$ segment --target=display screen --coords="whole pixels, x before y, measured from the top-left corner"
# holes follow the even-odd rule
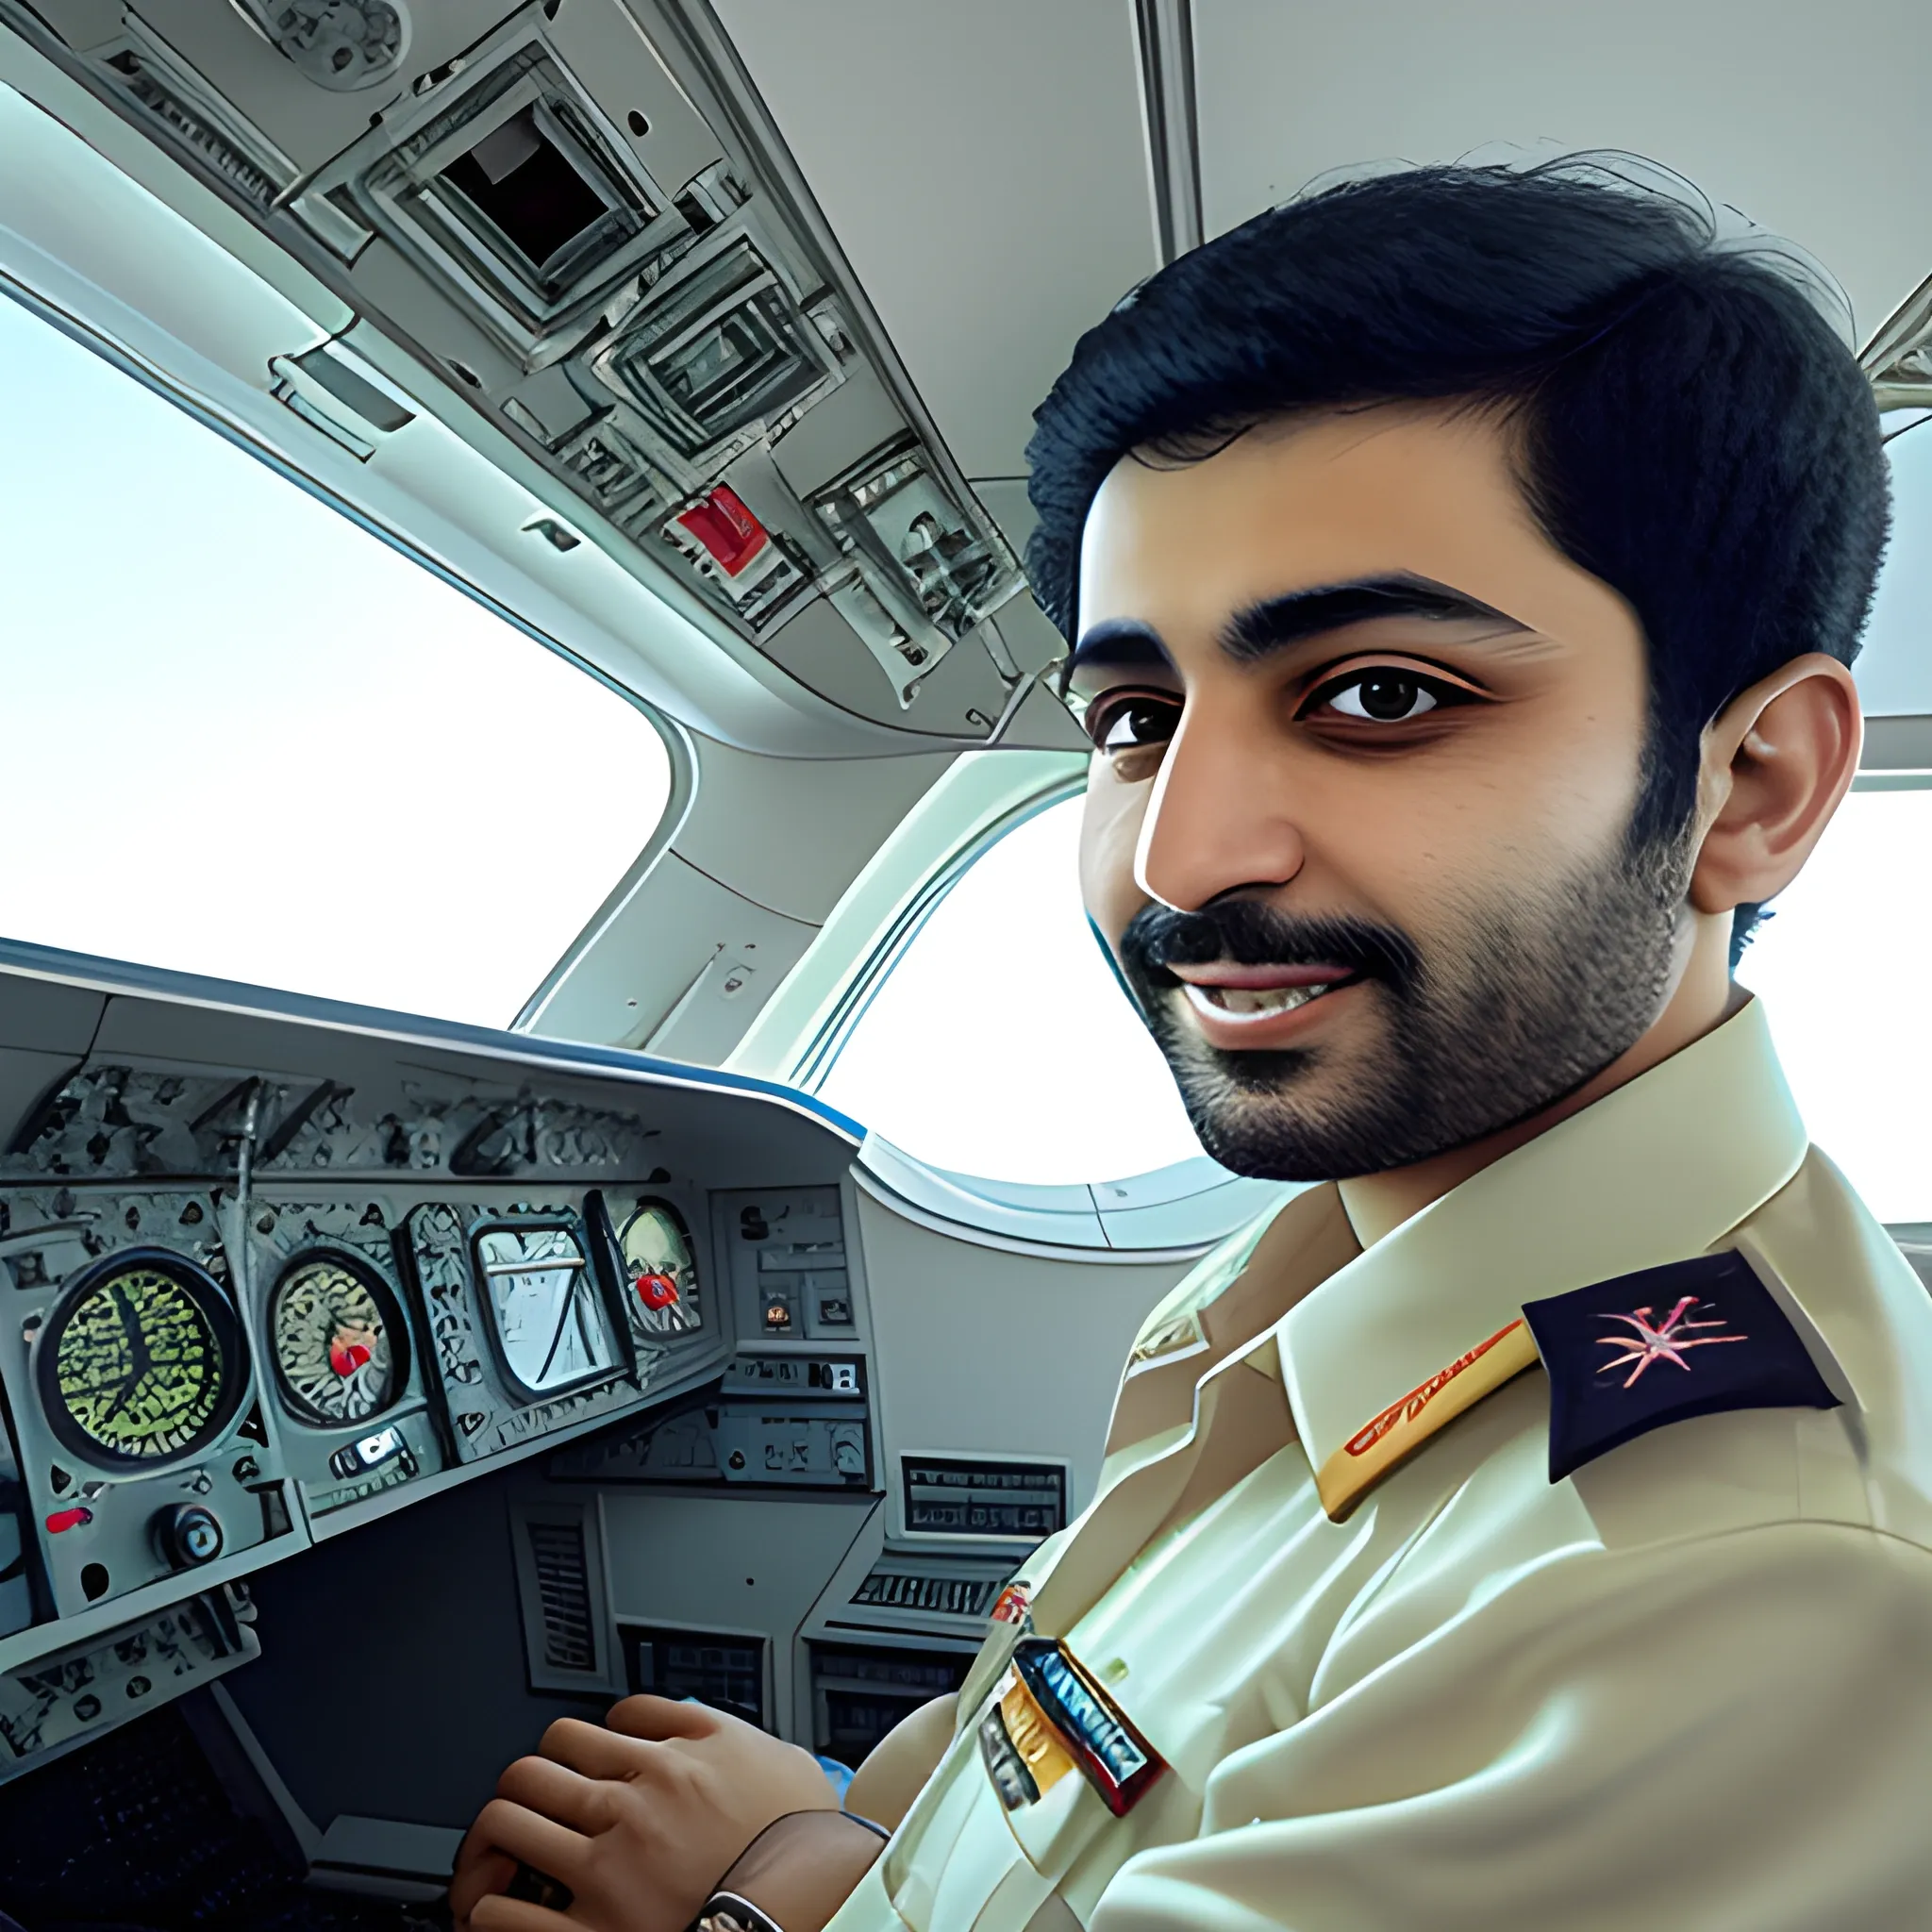
[[[270,1301],[269,1318],[272,1356],[283,1397],[299,1417],[325,1425],[350,1424],[375,1415],[391,1405],[400,1391],[399,1353],[402,1335],[389,1292],[366,1267],[336,1254],[299,1256],[285,1272]]]
[[[931,1536],[1043,1539],[1065,1526],[1066,1474],[1064,1465],[907,1456],[902,1464],[906,1530]]]
[[[151,1462],[192,1454],[214,1439],[232,1417],[241,1394],[239,1345],[232,1317],[219,1286],[198,1267],[181,1257],[142,1255],[108,1264],[86,1277],[55,1314],[42,1344],[42,1385],[50,1421],[70,1448],[109,1462]]]
[[[627,1315],[640,1333],[658,1336],[689,1332],[702,1325],[698,1279],[688,1233],[676,1211],[664,1202],[642,1202],[625,1223],[618,1238],[624,1259]]]
[[[615,1372],[622,1365],[618,1345],[576,1233],[567,1226],[487,1229],[475,1237],[477,1261],[504,1364],[511,1380],[531,1395],[562,1388]]]

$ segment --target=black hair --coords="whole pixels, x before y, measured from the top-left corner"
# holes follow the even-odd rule
[[[1554,544],[1630,603],[1647,638],[1651,691],[1645,779],[1631,836],[1640,841],[1679,833],[1693,810],[1701,729],[1739,692],[1793,657],[1818,650],[1849,664],[1857,651],[1888,529],[1888,482],[1874,394],[1793,258],[1721,242],[1708,209],[1597,160],[1573,158],[1529,169],[1452,166],[1410,169],[1334,187],[1278,207],[1174,261],[1086,334],[1035,419],[1028,490],[1039,518],[1026,556],[1036,597],[1065,636],[1074,624],[1081,530],[1094,494],[1116,461],[1132,452],[1182,460],[1207,453],[1255,423],[1303,409],[1457,397],[1507,408],[1520,430],[1525,498]],[[1758,910],[1744,907],[1734,921],[1733,961]]]

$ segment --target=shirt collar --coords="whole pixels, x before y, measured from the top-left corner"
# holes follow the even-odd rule
[[[1805,1156],[1808,1138],[1779,1068],[1759,1003],[1754,999],[1707,1035],[1471,1177],[1338,1271],[1291,1309],[1276,1326],[1284,1380],[1302,1444],[1317,1468],[1367,1422],[1515,1318],[1524,1302],[1704,1252],[1790,1179]]]

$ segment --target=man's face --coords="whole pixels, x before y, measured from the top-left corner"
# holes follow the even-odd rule
[[[1207,1148],[1233,1169],[1285,1178],[1341,1178],[1413,1163],[1526,1118],[1578,1087],[1628,1048],[1656,1020],[1683,967],[1688,840],[1640,852],[1627,841],[1647,733],[1647,678],[1640,624],[1617,593],[1564,558],[1537,528],[1513,474],[1508,428],[1478,410],[1396,406],[1263,425],[1205,460],[1166,467],[1123,459],[1098,492],[1084,529],[1078,639],[1068,685],[1095,741],[1082,840],[1086,904],[1128,974]]]

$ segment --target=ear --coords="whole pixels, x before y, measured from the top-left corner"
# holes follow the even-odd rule
[[[1701,913],[1727,913],[1740,905],[1768,901],[1790,882],[1807,860],[1855,776],[1862,740],[1862,721],[1856,685],[1847,667],[1824,654],[1808,654],[1790,661],[1734,699],[1704,732],[1698,808],[1705,829],[1689,893],[1692,907]]]

